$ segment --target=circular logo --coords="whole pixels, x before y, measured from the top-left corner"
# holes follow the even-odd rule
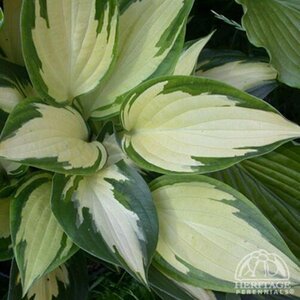
[[[289,271],[287,265],[281,257],[274,253],[270,253],[265,250],[261,249],[248,254],[239,262],[235,274],[235,279],[239,281],[276,281],[284,281],[289,280]]]

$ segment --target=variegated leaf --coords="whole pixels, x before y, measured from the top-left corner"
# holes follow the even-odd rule
[[[196,75],[201,77],[205,77],[226,83],[251,94],[258,97],[263,98],[269,94],[274,89],[278,86],[276,79],[277,75],[277,71],[268,63],[262,59],[261,60],[248,57],[239,52],[233,51],[206,51],[201,57],[197,68]]]
[[[61,265],[51,272],[45,275],[41,278],[28,290],[27,295],[27,299],[49,299],[57,298],[61,293],[60,289],[67,290],[70,284],[69,277],[70,275],[65,265]]]
[[[235,292],[235,282],[240,278],[239,265],[248,256],[262,253],[271,260],[268,265],[269,273],[266,273],[265,264],[259,261],[250,261],[255,264],[254,270],[256,278],[264,278],[268,280],[289,280],[292,287],[300,283],[300,269],[295,258],[273,226],[251,202],[235,190],[219,181],[203,176],[195,175],[193,176],[164,176],[152,182],[151,187],[152,193],[158,214],[160,230],[157,251],[154,261],[154,266],[172,278],[200,287],[220,291]],[[275,257],[280,261],[276,264],[271,262]],[[250,277],[249,273],[245,273],[244,280]]]
[[[0,168],[3,168],[8,176],[19,176],[25,174],[28,169],[28,167],[23,165],[19,163],[14,162],[3,159],[0,159]]]
[[[56,217],[65,231],[74,241],[78,245],[89,253],[107,261],[121,266],[143,283],[147,284],[147,270],[156,246],[158,230],[156,213],[148,187],[139,174],[133,169],[121,161],[104,169],[93,175],[87,177],[55,175],[53,185],[52,209]]]
[[[202,78],[174,76],[150,81],[136,88],[129,94],[121,112],[121,119],[124,130],[122,137],[123,148],[131,159],[142,168],[163,173],[203,173],[224,168],[244,159],[271,151],[286,141],[300,136],[300,127],[285,119],[273,108],[261,100],[222,83]]]
[[[5,58],[12,62],[20,65],[24,65],[24,62],[22,52],[20,30],[20,15],[22,0],[4,0],[3,3],[4,12],[5,16],[5,20],[0,32],[0,49]]]
[[[155,267],[151,266],[149,270],[149,279],[151,288],[164,300],[217,300],[217,299],[213,292],[208,290],[204,290],[204,289],[187,284],[183,282],[180,282],[170,278],[164,274],[160,271],[158,271]]]
[[[115,55],[115,46],[118,17],[118,13],[115,0],[70,0],[66,1],[56,0],[24,0],[22,15],[22,39],[26,65],[32,79],[34,86],[41,96],[52,99],[58,102],[72,101],[74,98],[95,88],[108,72]]]
[[[173,72],[176,63],[182,49],[184,32],[186,20],[194,0],[144,0],[142,1],[134,1],[123,13],[120,17],[120,38],[118,48],[118,57],[115,64],[114,71],[106,83],[94,92],[87,98],[96,99],[91,108],[93,118],[103,118],[118,112],[124,95],[128,91],[147,79],[154,76],[170,74]],[[84,101],[89,99],[82,99],[83,105],[85,105]]]
[[[4,111],[8,113],[10,113],[13,109],[20,101],[24,99],[24,97],[12,83],[4,80],[0,78],[0,108]]]
[[[20,186],[11,205],[11,232],[15,257],[20,273],[24,295],[35,281],[51,271],[65,261],[77,251],[77,248],[65,234],[57,221],[51,211],[50,205],[51,191],[51,175],[44,173],[36,173]]]
[[[106,161],[106,151],[102,144],[96,141],[92,142],[88,142],[89,136],[88,128],[80,114],[74,109],[70,107],[61,107],[51,106],[44,104],[38,99],[29,99],[19,104],[10,115],[1,135],[0,152],[0,156],[9,160],[17,161],[23,164],[61,173],[82,174],[90,173],[102,168]]]
[[[8,113],[10,113],[17,104],[27,96],[34,96],[35,92],[34,92],[28,76],[27,72],[25,68],[9,62],[5,60],[0,58],[0,109]]]
[[[255,46],[265,48],[269,54],[271,63],[279,73],[279,80],[290,86],[300,88],[300,54],[298,50],[300,37],[300,20],[299,16],[300,8],[300,2],[297,0],[288,0],[290,1],[280,0],[257,1],[249,0],[237,0],[235,1],[243,6],[244,14],[242,21],[242,25],[246,30],[248,38]]]
[[[243,194],[257,206],[272,223],[277,229],[295,255],[300,259],[300,224],[299,220],[300,208],[300,147],[289,143],[265,155],[244,161],[230,168],[210,174],[213,177],[231,186]]]
[[[87,298],[88,288],[87,280],[88,276],[84,256],[77,254],[65,263],[59,266],[49,273],[43,276],[35,282],[24,297],[22,297],[22,289],[19,272],[15,262],[12,263],[10,278],[10,286],[7,300],[80,300],[84,300]]]
[[[5,260],[11,259],[13,255],[10,228],[10,206],[11,198],[6,198],[4,199],[0,199],[0,261]]]
[[[198,57],[201,52],[212,36],[214,32],[207,36],[192,44],[193,45],[188,45],[188,48],[184,50],[179,59],[177,63],[174,71],[174,75],[191,75],[195,69]]]

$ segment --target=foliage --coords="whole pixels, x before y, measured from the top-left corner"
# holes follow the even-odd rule
[[[0,130],[0,223],[1,297],[10,300],[95,299],[249,299],[237,292],[236,281],[241,279],[237,269],[246,258],[266,256],[269,260],[267,265],[258,261],[254,269],[256,277],[274,282],[288,279],[290,287],[297,296],[300,283],[299,244],[300,186],[300,149],[296,139],[300,137],[299,78],[300,7],[296,0],[274,0],[264,3],[254,0],[219,1],[167,0],[4,0],[0,12]],[[279,299],[278,288],[272,287],[267,290]],[[257,294],[250,299],[262,299]]]

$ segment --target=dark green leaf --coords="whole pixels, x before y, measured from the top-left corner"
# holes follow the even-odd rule
[[[278,230],[290,248],[299,259],[300,257],[300,223],[299,223],[300,209],[300,146],[294,146],[292,143],[281,147],[274,151],[266,155],[245,161],[235,166],[228,169],[211,174],[211,176],[220,180],[228,184],[242,193],[249,199],[259,208]]]

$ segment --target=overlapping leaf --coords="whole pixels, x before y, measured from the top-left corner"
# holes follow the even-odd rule
[[[68,106],[64,107],[46,105],[40,99],[28,99],[17,106],[10,115],[1,136],[0,151],[0,156],[7,159],[20,162],[23,164],[61,173],[82,174],[90,173],[102,168],[106,161],[107,154],[102,144],[96,141],[92,142],[88,142],[89,136],[88,128],[80,114],[74,109]]]
[[[77,249],[64,233],[51,211],[50,205],[51,191],[51,176],[47,174],[38,173],[31,176],[17,191],[11,206],[11,232],[15,257],[20,273],[24,295],[35,281],[50,272],[70,257]]]
[[[192,44],[187,46],[187,49],[184,50],[179,59],[177,63],[174,71],[174,75],[191,75],[193,72],[196,66],[197,60],[200,53],[210,39],[213,34],[214,33],[212,33],[207,36]]]
[[[156,269],[155,267],[151,266],[149,273],[149,278],[150,284],[152,288],[162,299],[167,300],[197,300],[195,299],[202,300],[217,300],[217,299],[213,292],[181,282],[169,278],[164,274]]]
[[[12,265],[10,277],[10,286],[7,300],[65,300],[69,299],[76,300],[85,300],[88,292],[87,273],[84,256],[77,254],[67,262],[59,266],[48,274],[43,276],[35,282],[24,297],[22,297],[22,289],[19,272],[15,261]]]
[[[299,259],[300,257],[300,226],[299,222],[300,206],[300,147],[289,144],[279,148],[272,152],[264,156],[245,161],[225,170],[210,174],[215,178],[221,180],[239,191],[254,203],[265,215],[279,231],[290,248]]]
[[[25,68],[9,62],[5,60],[0,58],[0,109],[8,113],[10,113],[17,104],[26,97],[33,96],[34,92],[28,76],[27,72]]]
[[[271,63],[279,73],[279,80],[291,86],[300,88],[300,55],[299,51],[300,29],[300,4],[298,0],[291,0],[287,1],[281,0],[271,0],[267,1],[251,0],[235,0],[243,6],[244,14],[242,21],[243,26],[246,30],[249,39],[256,47],[264,47],[268,52],[271,59]]]
[[[243,54],[237,51],[217,51],[207,50],[201,54],[196,73],[197,76],[210,78],[216,80],[221,81],[258,97],[263,98],[269,94],[278,85],[276,80],[277,74],[276,70],[268,63],[263,59],[250,58]]]
[[[0,159],[0,167],[2,167],[5,171],[8,176],[20,176],[24,174],[25,174],[28,169],[28,167],[15,162],[9,161],[4,159]]]
[[[34,86],[41,96],[60,102],[71,101],[76,97],[95,88],[108,72],[115,55],[115,44],[117,33],[118,12],[115,0],[73,0],[69,1],[53,0],[24,0],[22,15],[22,39],[26,65],[32,79]]]
[[[153,80],[139,86],[129,94],[121,112],[121,119],[124,130],[122,137],[122,145],[129,157],[142,168],[163,173],[203,173],[225,168],[244,159],[271,151],[284,142],[296,137],[300,136],[300,127],[283,118],[278,112],[266,103],[258,99],[229,86],[209,79],[178,76],[174,76]]]
[[[154,261],[154,266],[176,280],[204,288],[218,291],[235,292],[235,283],[239,275],[239,263],[248,256],[263,253],[271,259],[275,256],[281,260],[281,266],[269,263],[268,267],[273,280],[289,279],[291,286],[299,285],[300,273],[298,261],[292,254],[281,237],[272,225],[254,205],[240,193],[219,181],[206,177],[198,175],[194,176],[164,176],[152,182],[151,187],[153,197],[158,213],[160,230],[157,251]],[[265,264],[258,262],[255,266],[255,278],[266,278]]]
[[[124,1],[123,3],[127,8],[120,17],[120,26],[118,52],[118,57],[112,74],[106,83],[88,97],[92,99],[97,99],[91,104],[92,117],[97,118],[103,118],[118,112],[123,99],[121,96],[142,82],[151,77],[161,75],[172,74],[183,45],[184,32],[186,19],[193,4],[193,0],[144,0],[142,1]],[[83,105],[85,105],[84,101],[89,99],[83,99]]]
[[[111,165],[88,177],[55,175],[53,184],[52,203],[53,212],[65,231],[81,248],[94,255],[109,262],[120,265],[142,282],[147,284],[147,270],[156,246],[158,232],[156,211],[152,202],[151,195],[148,187],[136,170],[131,168],[121,161],[115,165]]]

